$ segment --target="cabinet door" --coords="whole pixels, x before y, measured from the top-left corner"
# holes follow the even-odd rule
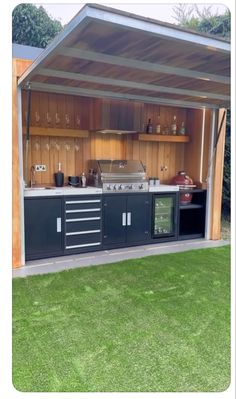
[[[127,243],[135,242],[133,243],[144,242],[150,238],[150,220],[151,222],[150,213],[150,202],[149,200],[150,196],[145,194],[135,194],[127,196]]]
[[[104,196],[103,205],[103,241],[104,245],[113,244],[120,244],[125,243],[126,239],[126,195],[113,194],[109,196]]]
[[[25,199],[25,242],[26,260],[35,259],[50,256],[60,255],[62,252],[62,217],[62,203],[61,198],[32,198],[30,199]]]
[[[177,199],[176,194],[154,194],[153,197],[153,237],[176,237],[177,233],[177,202],[176,204]]]

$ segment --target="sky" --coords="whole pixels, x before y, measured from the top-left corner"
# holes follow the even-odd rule
[[[104,3],[97,1],[94,2],[102,4],[118,9],[119,9],[136,14],[172,23],[176,23],[173,7],[178,4],[178,2],[169,4],[167,3],[158,5],[156,1],[155,4],[147,3],[134,3],[128,2],[122,4],[114,1],[108,3]],[[46,10],[49,15],[55,19],[60,20],[63,25],[67,24],[74,16],[84,5],[86,3],[68,4],[50,4],[40,3]],[[226,9],[225,5],[219,4],[197,4],[200,9],[211,5],[211,9],[213,13],[224,13]]]

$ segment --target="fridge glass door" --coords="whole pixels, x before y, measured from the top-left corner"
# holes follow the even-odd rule
[[[175,205],[174,197],[172,196],[159,196],[159,195],[154,197],[154,236],[173,236],[175,233],[174,215]]]

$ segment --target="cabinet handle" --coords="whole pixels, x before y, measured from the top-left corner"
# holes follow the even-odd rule
[[[130,226],[131,224],[131,212],[128,212],[127,215],[127,225]]]
[[[58,233],[61,232],[61,218],[57,218],[57,231]]]
[[[126,226],[126,213],[124,213],[126,212],[122,213],[122,226]]]

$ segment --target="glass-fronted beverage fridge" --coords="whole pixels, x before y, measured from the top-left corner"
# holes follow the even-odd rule
[[[177,238],[177,225],[178,221],[177,219],[178,215],[177,210],[177,193],[169,194],[159,194],[153,195],[153,206],[152,229],[152,238],[159,238],[170,237]]]

